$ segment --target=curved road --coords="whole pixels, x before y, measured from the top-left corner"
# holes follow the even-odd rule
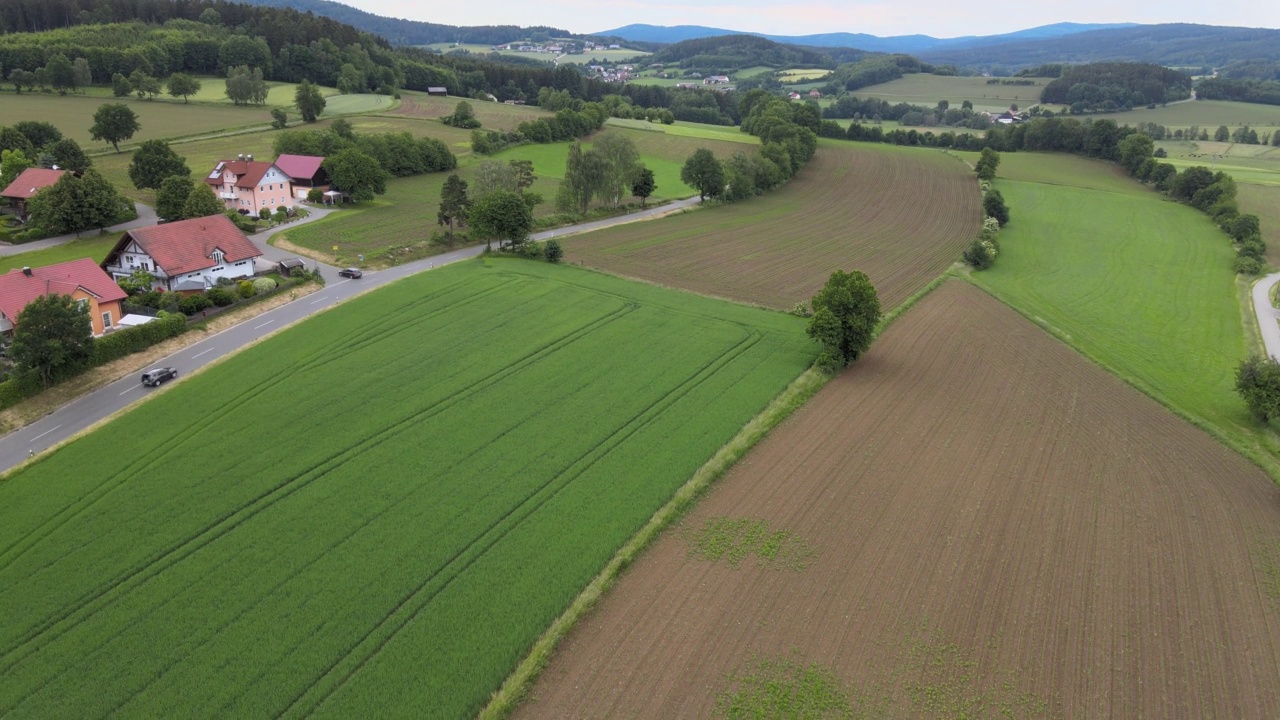
[[[1275,273],[1264,277],[1254,284],[1251,293],[1255,312],[1267,354],[1280,361],[1280,311],[1272,306],[1270,298],[1271,289],[1280,279],[1280,273]]]
[[[337,276],[337,268],[311,261],[319,268],[327,283],[322,290],[305,296],[206,338],[168,357],[157,360],[152,366],[173,366],[179,371],[179,378],[237,350],[282,327],[315,314],[357,294],[433,268],[482,255],[483,245],[462,249],[385,270],[366,273],[362,279],[348,280]],[[47,448],[65,440],[88,427],[125,408],[146,394],[164,390],[144,388],[135,373],[77,399],[35,422],[0,438],[0,471],[5,471]],[[698,204],[700,198],[694,197],[631,214],[537,233],[530,239],[543,240],[655,217]],[[269,259],[276,260],[295,256],[264,243],[270,232],[251,237]],[[328,213],[321,212],[313,216],[317,219]]]

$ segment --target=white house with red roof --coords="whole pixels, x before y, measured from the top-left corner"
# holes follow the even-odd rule
[[[292,208],[294,197],[289,176],[274,163],[253,161],[253,155],[241,156],[236,161],[220,161],[204,180],[229,209],[234,209],[244,214],[259,215],[264,207],[274,213],[278,207]]]
[[[62,170],[39,168],[28,168],[20,173],[9,185],[0,192],[0,196],[9,201],[19,220],[26,222],[28,218],[26,205],[29,200],[40,191],[55,184],[68,171]]]
[[[53,294],[69,295],[87,309],[94,334],[99,335],[116,327],[123,315],[121,303],[128,295],[91,258],[85,258],[43,267],[15,269],[0,277],[0,332],[10,332],[15,328],[23,309],[37,297]]]
[[[263,254],[224,214],[204,217],[129,230],[120,239],[101,264],[101,268],[117,280],[128,277],[138,270],[145,270],[156,278],[155,288],[170,291],[202,291],[215,285],[219,278],[237,279],[253,276],[255,259]]]
[[[288,176],[297,199],[306,199],[308,193],[311,189],[328,190],[330,183],[327,172],[323,167],[324,157],[299,155],[281,154],[275,159],[275,165]]]

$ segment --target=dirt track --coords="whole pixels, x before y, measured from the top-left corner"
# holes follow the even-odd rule
[[[759,518],[802,539],[819,553],[802,571],[692,559],[680,528],[666,532],[565,641],[516,716],[520,718],[706,717],[752,653],[767,656],[794,654],[825,666],[856,690],[887,686],[896,698],[887,717],[924,716],[906,689],[918,681],[957,695],[987,692],[993,706],[1019,696],[1039,698],[1042,712],[1016,715],[1076,718],[1272,718],[1280,716],[1280,495],[1272,480],[1206,435],[1134,391],[974,287],[953,279],[896,322],[858,365],[834,381],[722,479],[685,522],[685,531],[716,517]],[[944,641],[928,646],[930,658],[956,652],[971,659],[939,670],[903,662],[903,629],[929,624]]]
[[[567,259],[623,275],[717,296],[784,309],[813,296],[835,269],[863,270],[877,287],[883,307],[894,307],[958,260],[964,247],[978,233],[981,217],[980,198],[973,175],[964,164],[937,151],[851,143],[821,145],[815,157],[786,186],[747,202],[705,209],[695,215],[579,236],[566,244]]]

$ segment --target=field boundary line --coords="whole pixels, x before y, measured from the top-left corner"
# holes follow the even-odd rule
[[[1069,335],[1047,321],[1026,311],[1007,301],[980,283],[970,278],[957,275],[1027,319],[1033,324],[1125,384],[1157,403],[1173,414],[1186,421],[1215,439],[1224,446],[1242,456],[1266,473],[1276,485],[1280,487],[1280,460],[1263,448],[1249,446],[1234,440],[1208,420],[1177,407],[1157,392],[1137,379],[1121,372],[1102,361],[1073,342]]]
[[[834,377],[811,365],[793,381],[692,475],[631,539],[626,542],[600,572],[535,642],[526,656],[496,691],[477,717],[481,720],[501,720],[508,717],[523,701],[534,681],[548,663],[563,639],[595,606],[629,566],[670,526],[684,515],[718,479],[726,473],[773,429],[802,407]],[[934,279],[883,316],[875,331],[876,338],[897,319],[927,295],[951,277],[949,271]]]

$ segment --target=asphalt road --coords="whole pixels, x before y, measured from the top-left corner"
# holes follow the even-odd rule
[[[1270,298],[1271,289],[1280,279],[1280,273],[1266,276],[1253,285],[1251,294],[1254,308],[1267,354],[1280,361],[1280,312],[1272,306]]]
[[[352,280],[339,277],[335,268],[309,260],[307,265],[319,268],[327,283],[324,289],[298,299],[204,339],[171,356],[159,360],[152,366],[172,366],[178,370],[179,378],[158,388],[143,387],[139,380],[141,371],[77,399],[35,422],[0,438],[0,473],[123,409],[150,393],[161,392],[170,384],[181,381],[182,377],[261,338],[280,328],[315,314],[359,293],[434,268],[479,256],[485,248],[477,245],[388,269],[365,273],[363,278]],[[538,233],[531,239],[542,240],[655,217],[698,204],[697,197],[627,215]],[[265,243],[267,235],[251,237],[263,250],[268,258],[277,260],[293,256]]]

